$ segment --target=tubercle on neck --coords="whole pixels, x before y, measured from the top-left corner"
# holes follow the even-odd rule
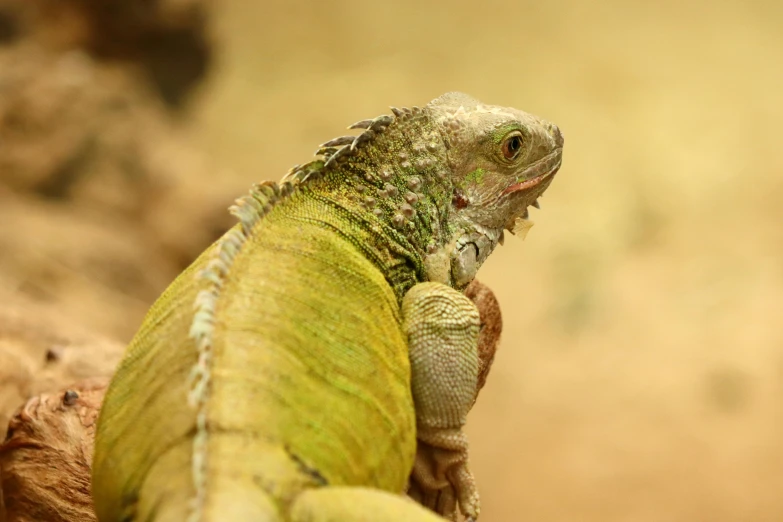
[[[451,176],[447,160],[447,149],[441,136],[435,128],[425,111],[420,110],[402,119],[397,119],[369,139],[363,140],[350,154],[346,154],[325,167],[320,189],[335,195],[367,220],[386,230],[386,236],[422,257],[430,250],[448,240],[447,220],[451,210],[452,198]]]

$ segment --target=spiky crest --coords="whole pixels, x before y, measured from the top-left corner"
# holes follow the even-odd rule
[[[241,198],[230,208],[230,212],[239,219],[240,228],[233,228],[224,235],[215,246],[211,258],[204,269],[197,274],[198,279],[206,285],[197,295],[194,305],[195,312],[188,336],[195,342],[198,358],[189,376],[188,403],[196,411],[196,432],[194,436],[192,465],[193,481],[196,494],[192,502],[192,511],[188,521],[195,522],[200,520],[206,493],[207,404],[209,393],[215,322],[215,310],[219,296],[233,261],[252,233],[253,228],[271,209],[276,203],[292,193],[298,181],[294,180],[280,183],[265,182],[253,186],[248,195]]]
[[[371,142],[375,137],[382,133],[393,123],[407,119],[411,115],[420,113],[421,109],[417,107],[410,109],[399,109],[392,107],[391,109],[395,116],[389,115],[383,115],[370,119],[361,120],[349,126],[348,129],[363,129],[363,132],[355,136],[348,135],[335,138],[321,144],[314,154],[322,157],[305,164],[293,167],[283,178],[283,182],[296,180],[301,183],[318,178],[330,169],[338,165],[341,161],[357,151],[363,144]]]

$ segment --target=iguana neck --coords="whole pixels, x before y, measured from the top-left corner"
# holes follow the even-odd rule
[[[451,210],[453,191],[448,173],[447,151],[445,143],[423,110],[415,108],[399,115],[381,132],[365,131],[371,135],[356,147],[327,165],[321,177],[300,188],[330,206],[348,222],[350,232],[338,230],[364,252],[384,273],[400,299],[411,285],[428,278],[423,262],[427,254],[441,249],[450,239],[448,217]]]

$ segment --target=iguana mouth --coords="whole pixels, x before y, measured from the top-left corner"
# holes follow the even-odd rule
[[[558,149],[533,164],[523,171],[520,177],[524,179],[523,181],[514,183],[505,189],[501,194],[501,196],[516,192],[528,190],[537,186],[547,178],[556,174],[561,164],[562,158],[562,149]]]

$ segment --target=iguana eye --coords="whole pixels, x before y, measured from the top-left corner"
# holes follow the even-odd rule
[[[502,153],[506,160],[512,160],[516,159],[522,149],[523,141],[521,134],[513,134],[505,139],[502,145]]]

